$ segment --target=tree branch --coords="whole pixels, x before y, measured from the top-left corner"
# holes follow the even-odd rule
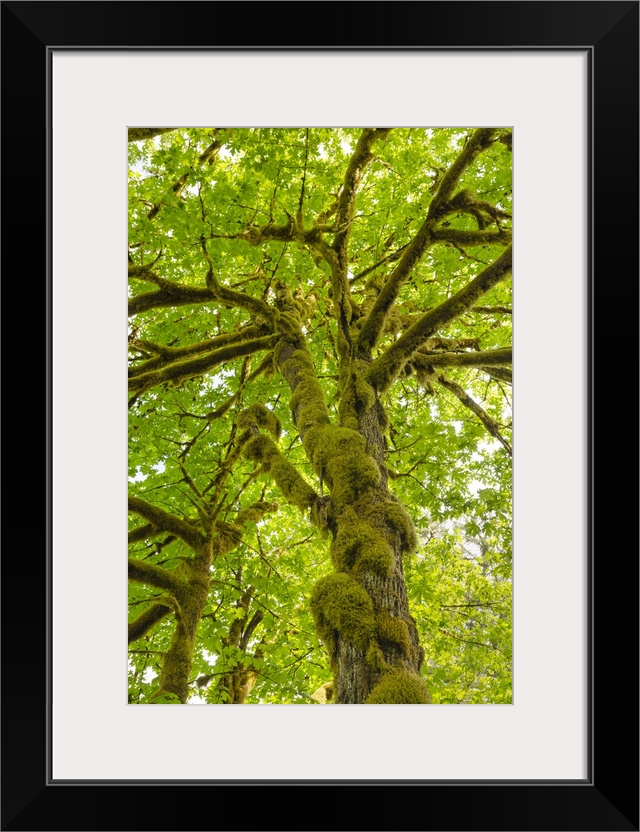
[[[156,528],[153,524],[146,524],[131,530],[128,534],[128,543],[133,544],[145,540],[150,537],[155,536],[161,533],[161,530]]]
[[[362,326],[358,340],[358,347],[361,352],[368,355],[377,342],[384,327],[386,315],[397,298],[400,290],[409,277],[412,271],[432,242],[432,237],[426,220],[410,244],[403,253],[399,263],[383,285],[366,320]]]
[[[380,392],[386,391],[395,379],[399,371],[426,340],[458,317],[478,300],[481,296],[511,273],[512,257],[512,250],[510,245],[497,260],[485,269],[461,290],[438,306],[429,311],[407,330],[380,356],[372,364],[367,372],[367,381]]]
[[[512,348],[485,351],[425,353],[418,350],[412,357],[411,361],[416,367],[443,366],[501,367],[512,363]]]
[[[278,336],[267,336],[236,344],[231,344],[200,357],[174,363],[155,371],[145,372],[132,376],[128,381],[129,391],[140,393],[149,389],[159,384],[171,381],[177,384],[195,376],[201,375],[221,364],[242,356],[253,354],[258,351],[271,348],[278,341]]]
[[[510,455],[512,455],[512,448],[510,444],[502,435],[498,425],[492,417],[471,397],[466,392],[460,385],[440,374],[436,374],[435,377],[438,383],[446,389],[450,390],[460,401],[466,407],[472,411],[479,419],[491,435],[499,441]]]
[[[480,642],[473,640],[466,639],[456,635],[445,629],[440,627],[439,630],[446,635],[452,638],[465,643],[480,646],[496,651],[500,653],[509,659],[510,657],[501,649],[490,644]]]
[[[265,301],[250,296],[245,293],[230,289],[220,284],[213,267],[213,263],[208,251],[204,237],[202,237],[201,244],[203,253],[208,265],[208,271],[205,279],[208,290],[213,297],[228,305],[245,309],[255,315],[262,316],[265,320],[274,324],[276,319],[276,312]]]
[[[334,257],[330,264],[332,268],[332,293],[340,335],[340,351],[344,356],[350,341],[349,326],[352,312],[349,300],[350,293],[348,277],[348,246],[355,207],[358,185],[362,177],[364,170],[373,158],[371,148],[375,141],[388,135],[390,128],[378,129],[368,128],[363,130],[358,140],[355,150],[348,163],[341,192],[338,201],[335,224],[336,230],[332,247]]]
[[[225,334],[182,347],[169,347],[142,340],[132,340],[130,344],[134,347],[138,346],[147,351],[155,352],[156,356],[137,365],[129,371],[129,377],[133,377],[175,361],[211,351],[217,348],[263,336],[268,334],[268,327],[248,325],[233,333]]]
[[[157,128],[159,127],[144,128],[140,127],[136,128],[128,128],[128,142],[145,140],[180,128]]]
[[[128,317],[156,308],[175,307],[210,302],[216,298],[208,288],[180,286],[168,281],[164,287],[156,291],[143,293],[131,298],[128,303]]]
[[[434,242],[449,242],[456,245],[468,245],[472,246],[487,245],[496,245],[505,244],[511,242],[511,230],[501,228],[494,231],[482,231],[458,229],[450,228],[433,230],[432,234]]]
[[[383,330],[386,316],[397,298],[400,290],[427,249],[434,241],[451,239],[435,229],[435,221],[439,216],[462,173],[490,143],[495,130],[480,129],[474,132],[457,158],[444,176],[439,188],[430,205],[425,221],[403,254],[398,265],[384,283],[360,332],[358,339],[358,348],[363,355],[368,356],[378,340]],[[504,242],[504,237],[499,234],[498,241]]]
[[[154,604],[146,610],[133,621],[129,622],[128,627],[128,642],[129,644],[141,638],[154,626],[171,612],[171,607],[161,604]]]
[[[196,528],[180,518],[158,507],[153,505],[138,497],[130,495],[128,499],[128,506],[130,511],[144,518],[159,530],[168,532],[180,538],[192,548],[198,552],[206,544],[207,538]]]
[[[181,587],[181,583],[175,574],[148,562],[132,558],[128,558],[128,578],[133,581],[141,583],[164,590],[175,596],[179,593]]]
[[[462,174],[472,164],[479,154],[490,146],[497,131],[495,128],[481,128],[476,130],[471,134],[461,152],[442,178],[440,185],[429,207],[428,218],[433,221],[440,216],[440,212],[445,206],[452,195]]]
[[[343,187],[339,197],[336,215],[336,233],[334,239],[333,248],[340,262],[346,265],[346,257],[351,225],[353,217],[358,186],[364,171],[373,158],[371,149],[375,141],[386,137],[392,128],[375,129],[367,128],[362,131],[355,149],[348,163],[344,178]]]
[[[489,367],[483,366],[478,368],[485,372],[493,379],[497,381],[502,381],[509,384],[512,384],[512,373],[511,369],[498,367]]]
[[[224,143],[216,138],[200,155],[198,159],[198,165],[201,166],[206,163],[212,165]],[[190,171],[189,169],[175,181],[171,187],[171,191],[177,196],[180,196],[189,177]],[[148,220],[153,220],[162,208],[164,203],[161,201],[153,206],[147,214]],[[217,128],[213,133],[217,135],[220,132]]]
[[[350,285],[354,284],[384,264],[397,261],[402,256],[402,252],[411,244],[407,243],[396,250],[389,255],[386,256],[350,279]]]

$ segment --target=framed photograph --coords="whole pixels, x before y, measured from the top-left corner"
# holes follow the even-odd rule
[[[637,663],[637,554],[620,531],[629,521],[620,459],[628,459],[626,414],[630,392],[628,332],[637,332],[638,2],[312,4],[3,2],[4,133],[20,139],[4,158],[5,273],[39,284],[46,363],[46,493],[36,512],[47,516],[45,536],[5,553],[3,829],[265,829],[638,830]],[[276,279],[270,249],[231,288],[216,281],[238,235],[288,234],[299,243],[308,226],[273,202],[271,216],[246,219],[253,181],[212,183],[230,200],[224,228],[194,180],[157,201],[153,179],[181,153],[206,167],[230,137],[217,134],[231,125],[237,132],[223,153],[244,156],[253,127],[272,131],[282,169],[294,159],[299,208],[324,216],[310,198],[311,160],[329,181],[343,153],[344,183],[337,191],[332,253],[356,216],[347,196],[359,149],[380,175],[366,184],[371,216],[387,201],[398,229],[376,244],[393,264],[414,244],[412,180],[428,128],[430,199],[431,231],[471,264],[465,278],[511,269],[511,217],[513,212],[514,413],[513,456],[513,687],[437,689],[428,696],[410,673],[415,699],[386,684],[414,660],[411,637],[377,615],[364,640],[349,634],[375,672],[359,694],[335,671],[337,691],[316,671],[318,701],[367,702],[375,707],[293,708],[305,698],[282,699],[276,682],[264,686],[259,705],[224,710],[215,703],[244,702],[270,648],[249,638],[274,608],[245,609],[237,562],[234,604],[252,653],[246,660],[232,644],[242,680],[194,665],[202,697],[188,696],[179,675],[158,689],[145,656],[170,653],[169,642],[144,640],[127,699],[124,655],[126,444],[128,429],[146,431],[144,443],[173,440],[150,411],[136,413],[135,399],[159,381],[179,386],[193,376],[167,355],[177,340],[154,352],[158,328],[134,335],[133,421],[126,422],[125,245],[130,273],[145,268],[147,294],[129,295],[139,307],[169,285],[147,265],[155,251],[147,226],[159,210],[174,211],[170,235],[179,234],[187,197],[202,207],[200,245],[179,242],[226,314],[242,309],[252,346],[274,350],[268,315],[307,314],[310,303],[330,303],[310,290],[288,299]],[[252,522],[251,545],[265,558],[255,525],[277,496],[258,479],[270,459],[279,490],[342,540],[344,513],[326,436],[317,470],[291,484],[291,465],[276,447],[272,400],[255,394],[240,413],[246,481],[228,506],[221,534]],[[497,444],[511,452],[511,435],[455,381],[459,358],[479,350],[498,382],[506,359],[497,324],[485,344],[429,344],[422,368],[406,339],[425,335],[423,296],[414,310],[407,294],[406,324],[390,335],[396,373],[419,374],[423,393],[437,383],[480,419]],[[198,547],[193,525],[154,508],[153,489],[132,487],[134,535],[146,540],[143,522],[166,533],[152,560],[141,548],[129,565],[129,578],[170,594],[130,597],[130,604],[168,618],[174,565],[186,558],[170,545],[176,535]],[[343,585],[367,563],[382,575],[374,520],[366,527],[368,547],[332,550]],[[134,232],[126,224],[128,130],[146,130],[159,141],[129,158]],[[233,623],[202,607],[213,622],[204,651],[229,656]],[[359,352],[381,336],[369,309],[360,328],[344,325],[343,338],[358,336]],[[320,241],[303,238],[310,271],[332,264]],[[187,502],[204,496],[183,455],[179,464]],[[375,359],[359,390],[384,390],[384,361]],[[200,402],[174,397],[185,419],[212,421]],[[324,610],[317,594],[314,621],[328,654],[343,625],[322,636]],[[491,143],[495,147],[471,185],[460,176]],[[366,246],[385,224],[357,238],[363,270],[375,259]],[[219,314],[205,358],[228,346]],[[268,282],[269,303],[249,296],[257,275]],[[19,437],[43,436],[42,420],[27,418]],[[284,189],[279,169],[266,174],[263,156],[255,174]],[[130,458],[132,483],[155,475]],[[304,344],[298,340],[281,364],[300,362]],[[399,551],[412,546],[395,513]],[[34,495],[33,470],[28,464],[22,492]],[[505,163],[513,152],[513,211]],[[340,355],[341,315],[336,313],[336,344],[326,349]],[[363,462],[354,475],[358,489],[370,473]],[[374,189],[390,175],[398,179],[393,191]],[[296,630],[287,629],[288,649],[297,657]],[[206,707],[168,708],[190,697]],[[304,361],[289,386],[305,385]],[[191,310],[179,338],[199,323]],[[289,417],[305,441],[299,409]],[[139,636],[149,623],[129,614]],[[492,249],[468,251],[480,237]],[[340,285],[328,280],[333,307]],[[461,634],[438,623],[448,639]]]

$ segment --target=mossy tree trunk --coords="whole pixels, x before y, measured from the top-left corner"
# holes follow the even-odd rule
[[[242,542],[243,526],[247,520],[255,521],[274,509],[274,504],[259,502],[237,512],[234,525],[220,521],[213,516],[206,517],[199,527],[189,523],[139,498],[130,497],[129,510],[150,521],[142,530],[150,539],[166,530],[180,538],[191,547],[191,555],[183,559],[175,570],[169,570],[136,558],[129,558],[129,579],[163,591],[166,603],[155,603],[129,624],[129,642],[139,639],[168,614],[173,612],[175,621],[172,640],[162,659],[158,685],[149,701],[153,703],[171,702],[186,704],[190,695],[190,673],[198,628],[209,596],[211,583],[211,566],[216,559],[233,551]],[[240,620],[234,623],[226,644],[238,645],[242,639],[245,650],[252,634],[262,619],[262,614],[255,614],[249,624]],[[232,677],[228,702],[244,702],[255,680],[249,670],[241,677]],[[252,596],[252,588],[248,589],[241,600],[246,613]],[[219,477],[218,487],[224,481],[224,477]]]
[[[371,701],[428,703],[428,692],[419,675],[423,653],[418,642],[417,630],[409,610],[403,571],[403,557],[416,547],[416,535],[410,516],[387,488],[387,472],[384,460],[384,431],[387,425],[384,410],[373,388],[364,379],[365,362],[346,360],[341,392],[340,425],[333,425],[301,331],[293,338],[289,333],[276,350],[278,366],[291,387],[291,410],[306,452],[320,481],[326,484],[331,495],[311,501],[312,515],[332,534],[331,557],[336,572],[318,581],[310,601],[318,633],[327,647],[335,681],[334,701],[340,704],[355,704]],[[324,510],[319,518],[317,504]]]

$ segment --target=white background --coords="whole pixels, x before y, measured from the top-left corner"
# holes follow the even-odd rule
[[[53,62],[53,466],[53,779],[215,778],[268,779],[584,779],[586,773],[586,54],[574,52],[343,53],[57,52]],[[126,706],[126,256],[127,226],[126,126],[514,126],[514,350],[515,404],[514,524],[515,598],[514,621],[515,696],[513,705],[461,706],[153,706]]]

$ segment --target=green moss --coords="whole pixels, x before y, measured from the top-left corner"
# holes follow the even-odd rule
[[[235,525],[241,525],[247,522],[257,522],[267,513],[275,511],[279,508],[278,503],[263,501],[258,501],[238,512],[235,521]]]
[[[382,676],[367,698],[366,704],[429,704],[431,700],[427,687],[418,675],[405,670],[394,670]]]
[[[294,466],[286,460],[282,455],[278,459],[272,462],[270,472],[277,485],[288,500],[301,510],[303,511],[311,507],[314,503],[317,496],[314,490],[306,482],[298,472]]]
[[[238,428],[245,429],[255,426],[262,428],[271,433],[274,437],[279,438],[281,431],[281,425],[275,414],[264,405],[259,403],[255,403],[240,413],[237,419]]]
[[[312,452],[312,461],[315,467],[325,470],[328,462],[333,458],[343,458],[354,453],[365,453],[366,442],[364,438],[358,431],[342,427],[327,426],[326,428],[315,433],[313,439],[313,448],[309,447]],[[304,448],[308,447],[306,440]]]
[[[320,398],[318,394],[319,390],[310,390],[310,385],[301,382],[292,396],[290,402],[291,413],[300,434],[304,436],[309,429],[320,424],[329,424],[330,420],[324,400]]]
[[[287,329],[287,333],[276,345],[274,349],[274,362],[278,367],[282,367],[282,353],[285,348],[289,349],[293,347],[295,351],[305,347],[304,339],[302,335],[299,331],[299,324],[296,323],[295,327],[291,329],[291,319],[282,313],[278,313],[278,322],[286,324],[282,329]]]
[[[371,572],[383,577],[387,577],[391,575],[394,565],[394,554],[392,549],[378,533],[376,539],[370,547],[362,551],[357,563],[357,569],[361,572]]]
[[[393,362],[384,354],[377,358],[369,368],[366,374],[366,381],[376,390],[380,392],[386,391],[394,380],[400,368],[394,366]]]
[[[363,451],[353,450],[349,453],[344,455],[332,455],[328,461],[325,470],[326,479],[330,486],[332,499],[337,508],[349,505],[361,494],[380,483],[381,477],[379,468],[375,461]]]
[[[403,316],[397,307],[393,306],[387,313],[384,322],[384,326],[382,331],[386,334],[390,334],[394,335],[402,329],[403,323]]]
[[[335,573],[322,578],[315,586],[311,596],[310,606],[318,634],[328,647],[331,657],[335,647],[335,630],[341,637],[351,641],[362,648],[366,647],[375,635],[376,625],[372,600],[366,590],[347,574]]]
[[[367,523],[359,519],[354,510],[348,507],[343,511],[338,526],[338,531],[333,543],[331,553],[335,568],[339,571],[348,571],[354,566],[359,571],[369,571],[382,576],[388,576],[393,569],[394,557],[393,551],[381,534]]]
[[[347,428],[316,424],[304,437],[303,443],[307,454],[312,463],[315,472],[326,482],[330,489],[334,509],[338,510],[347,505],[368,489],[379,484],[381,477],[378,465],[365,451],[365,439],[358,431]]]
[[[377,622],[379,638],[396,644],[401,647],[406,656],[409,652],[411,647],[409,631],[406,622],[399,618],[391,616],[384,612],[380,612],[377,617]]]
[[[242,530],[237,526],[231,525],[220,520],[216,522],[216,536],[215,545],[216,555],[219,556],[233,551],[240,543],[242,539]]]
[[[315,370],[312,358],[309,352],[303,349],[296,349],[289,360],[297,361],[303,366],[313,371]]]
[[[290,400],[291,413],[299,432],[303,436],[313,426],[319,424],[329,424],[330,421],[323,390],[317,379],[312,359],[307,351],[297,348],[285,363],[287,374],[295,375],[295,389]]]
[[[361,362],[352,362],[350,370],[342,369],[339,384],[340,399],[339,412],[341,426],[355,431],[359,430],[359,415],[375,406],[376,394],[372,387],[364,380],[364,371],[368,366]]]
[[[248,459],[256,463],[260,462],[265,463],[269,466],[274,458],[280,454],[270,437],[261,434],[249,439],[245,445],[243,451],[243,455]]]
[[[385,659],[382,651],[379,645],[373,640],[370,644],[365,657],[366,662],[374,669],[382,672],[388,670],[390,666],[388,664]]]
[[[399,534],[403,551],[408,553],[412,553],[416,551],[418,546],[418,540],[413,520],[404,508],[399,502],[391,501],[384,502],[384,517],[388,524]]]
[[[311,488],[293,465],[283,456],[269,437],[261,434],[250,439],[246,444],[243,453],[246,458],[255,462],[261,462],[272,477],[286,498],[298,508],[303,511],[312,506],[317,498],[315,491]]]

